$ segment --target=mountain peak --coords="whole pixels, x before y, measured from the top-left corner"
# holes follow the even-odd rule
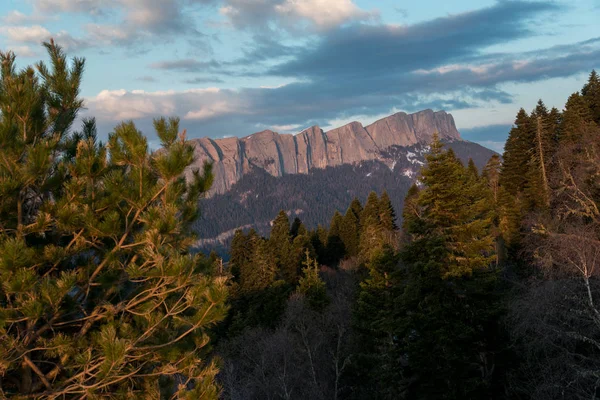
[[[197,167],[206,161],[213,162],[214,184],[210,194],[225,192],[236,182],[255,168],[259,168],[274,176],[282,176],[287,174],[308,173],[311,169],[350,164],[368,160],[380,159],[383,151],[393,146],[411,146],[419,143],[426,144],[430,142],[434,133],[438,132],[442,139],[453,140],[461,140],[452,116],[444,111],[434,111],[429,109],[410,114],[399,112],[376,121],[366,127],[356,120],[345,125],[325,132],[318,126],[311,126],[294,135],[283,135],[267,129],[242,138],[216,139],[195,139],[196,163],[191,167]]]

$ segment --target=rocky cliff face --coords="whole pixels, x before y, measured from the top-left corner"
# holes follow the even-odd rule
[[[288,174],[305,174],[311,169],[355,163],[368,160],[378,160],[386,162],[385,150],[393,146],[409,146],[429,143],[436,130],[442,139],[451,140],[461,140],[452,116],[443,111],[424,110],[413,114],[397,113],[377,121],[365,127],[358,122],[352,122],[344,126],[325,132],[317,126],[311,127],[295,135],[281,134],[267,130],[242,138],[229,138],[213,140],[208,138],[195,139],[196,167],[207,161],[213,162],[214,183],[210,194],[223,193],[230,189],[232,185],[256,168],[262,169],[274,176],[282,176]]]

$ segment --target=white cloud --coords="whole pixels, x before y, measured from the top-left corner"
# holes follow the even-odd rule
[[[290,19],[301,18],[309,21],[319,29],[326,29],[334,27],[353,20],[359,20],[372,18],[375,13],[364,11],[359,8],[350,0],[287,0],[282,4],[275,5],[275,10],[280,14]]]
[[[55,14],[63,12],[84,13],[94,15],[102,14],[106,8],[114,6],[117,2],[116,0],[36,0],[34,4],[35,10],[44,13],[50,13]]]
[[[351,21],[371,19],[378,16],[377,12],[363,10],[358,7],[350,0],[256,0],[252,1],[244,0],[225,0],[225,5],[220,8],[220,13],[227,18],[232,25],[238,28],[255,28],[264,29],[271,22],[283,28],[295,29],[301,26],[306,26],[310,29],[320,31],[330,29]]]
[[[35,51],[30,47],[28,46],[17,45],[13,45],[8,47],[8,50],[13,52],[14,53],[19,57],[35,57],[39,56],[39,53]]]
[[[0,28],[0,32],[4,35],[10,40],[14,42],[21,43],[40,43],[50,37],[51,37],[51,33],[45,28],[39,25],[35,25],[33,26],[24,26],[4,27]]]
[[[117,90],[103,90],[97,96],[86,99],[86,105],[89,109],[88,113],[103,121],[117,122],[122,120],[152,118],[162,115],[183,115],[185,120],[204,120],[234,112],[240,112],[240,108],[237,104],[236,96],[230,91],[224,92],[217,88],[206,88],[202,89],[191,89],[183,91],[176,91],[172,90],[149,92],[138,90],[127,91],[123,89]]]
[[[2,18],[2,22],[9,25],[37,24],[42,23],[47,21],[51,18],[46,15],[37,14],[27,15],[17,10],[13,10],[8,13]]]
[[[79,39],[74,37],[65,31],[60,31],[53,34],[47,29],[39,25],[31,26],[8,26],[0,27],[0,34],[4,36],[8,39],[9,43],[8,47],[15,48],[25,49],[23,44],[40,45],[43,41],[48,41],[52,38],[64,48],[68,51],[76,51],[85,47],[89,47],[89,43],[85,40]]]
[[[216,103],[202,108],[198,110],[193,111],[189,111],[184,117],[184,119],[189,120],[204,120],[229,113],[233,111],[229,105],[226,101],[221,101]]]

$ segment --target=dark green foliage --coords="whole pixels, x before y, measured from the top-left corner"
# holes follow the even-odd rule
[[[330,300],[327,295],[325,284],[319,276],[319,266],[316,260],[310,256],[308,249],[305,253],[305,257],[303,264],[302,275],[298,283],[297,292],[303,295],[312,309],[316,311],[322,311],[328,304]]]
[[[514,195],[527,186],[528,182],[527,180],[529,168],[535,137],[535,128],[534,123],[525,110],[521,108],[518,113],[515,121],[515,125],[511,130],[505,146],[505,151],[503,157],[503,171],[501,179],[501,184],[509,194]]]
[[[360,224],[359,220],[360,214],[357,215],[353,209],[349,207],[344,216],[340,230],[340,236],[343,242],[347,257],[356,257],[359,253]]]
[[[154,127],[164,149],[151,154],[146,139],[130,121],[118,125],[109,136],[108,145],[97,142],[94,120],[84,120],[82,133],[71,134],[70,128],[83,103],[78,94],[84,66],[83,59],[68,60],[60,48],[52,42],[45,44],[52,65],[41,63],[17,73],[12,54],[1,54],[2,70],[0,93],[0,281],[0,396],[32,398],[217,398],[219,390],[213,379],[217,372],[216,364],[207,361],[210,328],[226,316],[227,279],[210,275],[213,267],[207,258],[188,253],[194,238],[189,228],[198,215],[198,199],[210,188],[212,177],[210,164],[186,180],[182,172],[193,162],[194,148],[179,132],[179,119],[156,119]]]
[[[391,201],[387,191],[384,191],[381,196],[379,203],[379,219],[381,224],[383,228],[389,231],[394,231],[398,229],[398,227],[396,224],[396,217],[394,209]]]
[[[331,221],[328,233],[326,251],[327,256],[325,264],[330,265],[335,265],[345,255],[346,251],[344,243],[342,239],[343,219],[342,215],[337,210],[331,220]]]
[[[591,118],[596,124],[600,125],[600,78],[594,69],[590,74],[588,81],[584,86],[581,91],[582,96],[589,108]]]

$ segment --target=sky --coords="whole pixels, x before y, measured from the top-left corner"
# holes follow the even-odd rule
[[[500,152],[518,108],[532,109],[541,97],[548,107],[562,108],[568,96],[582,87],[592,69],[600,69],[600,0],[539,1],[475,0],[438,1],[358,0],[2,0],[0,7],[0,49],[14,51],[21,67],[47,58],[41,43],[51,37],[71,55],[87,59],[81,94],[85,100],[84,116],[96,116],[101,137],[106,137],[119,122],[132,119],[149,138],[152,146],[159,146],[152,128],[152,119],[161,116],[179,116],[189,138],[243,136],[265,129],[290,134],[316,124],[326,130],[356,120],[366,124],[398,111],[413,112],[428,108],[451,112],[463,137]]]

